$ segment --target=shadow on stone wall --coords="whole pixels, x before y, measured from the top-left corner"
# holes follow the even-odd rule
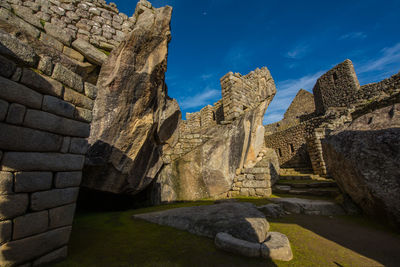
[[[302,167],[300,168],[305,168],[307,167],[312,168],[311,161],[307,151],[307,146],[306,144],[302,144],[297,150],[290,158],[290,159],[280,166],[283,168],[297,168]]]

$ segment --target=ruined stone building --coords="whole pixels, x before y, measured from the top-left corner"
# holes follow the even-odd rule
[[[329,136],[336,136],[335,131],[353,121],[373,126],[384,134],[390,133],[396,150],[397,129],[385,131],[387,124],[377,123],[383,119],[398,127],[399,107],[389,108],[399,101],[399,74],[378,83],[359,86],[351,61],[345,61],[322,76],[314,87],[314,96],[303,90],[299,92],[281,122],[264,127],[262,121],[266,110],[276,93],[275,83],[268,69],[264,67],[244,75],[230,72],[221,78],[222,99],[186,116],[186,120],[181,120],[181,112],[177,101],[169,97],[165,81],[172,7],[153,8],[147,0],[140,0],[132,17],[119,13],[115,5],[101,0],[2,0],[0,7],[0,266],[39,266],[65,258],[79,191],[82,196],[83,189],[115,196],[129,196],[129,201],[135,201],[131,198],[144,193],[149,203],[243,196],[271,196],[271,187],[278,178],[280,167],[311,165],[317,174],[339,176],[329,170],[329,166],[342,161],[334,145],[329,146]],[[343,182],[341,189],[360,193],[353,198],[358,203],[366,203],[371,214],[377,209],[377,203],[386,203],[396,212],[388,214],[397,220],[400,216],[393,197],[398,191],[387,192],[388,201],[379,202],[382,198],[380,194],[354,190],[354,183]],[[396,151],[388,151],[385,170],[390,170],[389,178],[397,171],[392,160],[399,160]]]

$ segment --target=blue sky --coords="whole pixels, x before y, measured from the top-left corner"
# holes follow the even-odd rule
[[[170,96],[177,99],[184,117],[186,112],[194,112],[209,104],[213,104],[221,98],[219,78],[230,71],[246,74],[257,67],[268,66],[277,86],[277,94],[266,112],[264,124],[279,121],[299,89],[303,88],[311,92],[317,78],[335,65],[348,58],[352,60],[361,84],[379,81],[400,71],[400,1],[395,0],[309,1],[255,0],[247,2],[234,0],[153,0],[153,6],[158,7],[168,4],[174,7],[172,21],[172,38],[169,48],[168,68],[166,79]],[[114,0],[120,11],[131,17],[135,9],[136,1],[128,0]]]

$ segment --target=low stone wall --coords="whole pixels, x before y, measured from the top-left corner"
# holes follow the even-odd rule
[[[42,24],[39,18],[31,14],[29,9],[39,13],[42,8],[38,1],[1,1],[0,16],[0,178],[0,266],[33,265],[34,266],[46,264],[65,258],[81,179],[90,128],[93,107],[97,92],[96,84],[99,67],[108,57],[83,39],[74,40],[63,29],[46,22]],[[55,1],[43,1],[50,5],[50,10],[61,13],[61,8],[68,3]],[[67,5],[82,4],[76,2]]]

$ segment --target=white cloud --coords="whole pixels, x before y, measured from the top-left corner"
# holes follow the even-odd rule
[[[213,102],[217,100],[217,99],[220,95],[220,90],[212,89],[211,89],[207,87],[204,91],[198,94],[188,97],[184,97],[181,101],[177,101],[179,102],[182,109],[188,109],[202,107]]]
[[[303,43],[298,45],[291,50],[286,53],[285,57],[293,59],[299,59],[303,57],[308,53],[309,49],[309,45]]]
[[[352,33],[348,33],[343,35],[339,37],[339,40],[354,39],[364,39],[368,36],[365,33],[361,32],[350,32]]]
[[[389,69],[393,69],[396,64],[398,68],[399,67],[400,57],[400,43],[398,43],[393,46],[384,48],[380,51],[380,55],[376,58],[367,61],[356,65],[361,65],[356,69],[358,74],[359,72],[360,74],[368,72],[377,71],[388,71]]]

